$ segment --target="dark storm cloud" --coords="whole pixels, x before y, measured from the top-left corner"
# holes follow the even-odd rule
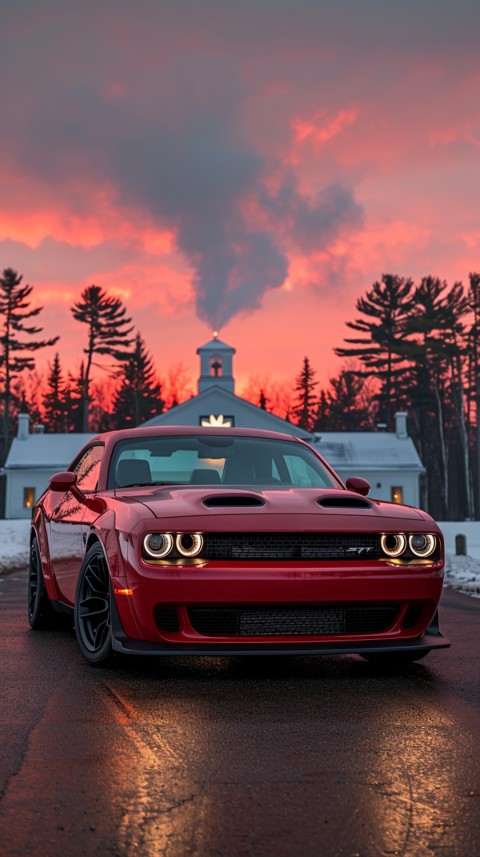
[[[22,114],[10,129],[11,151],[24,169],[50,183],[56,194],[69,196],[69,204],[80,212],[88,210],[88,193],[71,192],[71,179],[85,179],[89,187],[106,180],[115,184],[120,204],[128,210],[148,210],[161,224],[176,227],[179,247],[192,267],[197,315],[217,327],[239,312],[258,308],[266,291],[281,286],[288,274],[287,246],[292,242],[301,249],[325,246],[341,227],[360,225],[351,215],[357,208],[348,189],[325,190],[325,198],[309,202],[290,181],[274,204],[281,209],[282,234],[277,234],[277,223],[259,227],[255,221],[266,195],[263,184],[270,164],[245,138],[239,118],[243,94],[234,66],[224,58],[206,59],[198,56],[172,62],[160,70],[150,70],[141,87],[121,98],[109,98],[99,80],[96,87],[90,79],[54,79],[43,69],[44,84],[35,98],[29,97],[28,117]]]
[[[327,249],[328,245],[343,233],[361,228],[363,224],[363,209],[355,200],[351,190],[337,183],[330,184],[312,197],[307,197],[299,191],[298,181],[290,172],[276,194],[264,194],[261,202],[277,228],[284,232],[294,247],[304,254]]]
[[[173,63],[168,74],[169,79],[161,97],[156,96],[153,115],[135,127],[135,123],[116,120],[116,128],[121,124],[110,149],[110,163],[120,195],[126,204],[147,206],[158,219],[176,227],[179,247],[194,270],[193,282],[198,316],[215,326],[222,325],[237,312],[258,307],[265,292],[282,284],[288,272],[287,257],[273,236],[252,224],[242,211],[242,203],[256,193],[266,166],[261,156],[249,146],[236,126],[236,111],[240,95],[227,63],[218,61],[198,60],[187,65]]]
[[[361,226],[361,211],[349,189],[338,182],[311,198],[303,195],[289,170],[276,198],[265,191],[269,170],[281,168],[258,150],[246,132],[244,106],[248,86],[240,77],[238,64],[222,52],[195,54],[187,42],[193,38],[192,21],[197,23],[205,45],[237,24],[239,41],[246,35],[244,25],[265,27],[265,14],[274,7],[265,1],[250,20],[231,4],[232,19],[225,18],[225,4],[206,3],[201,9],[210,11],[211,33],[199,17],[196,4],[182,3],[139,3],[147,19],[129,4],[19,3],[24,15],[8,15],[6,50],[0,57],[5,73],[0,89],[11,109],[3,134],[4,155],[20,170],[50,186],[53,205],[60,200],[78,213],[88,213],[92,190],[106,181],[116,188],[119,203],[127,211],[148,211],[160,225],[175,227],[179,246],[192,268],[198,316],[219,327],[236,313],[258,307],[266,291],[281,286],[288,273],[288,251],[293,247],[303,252],[326,247],[337,235]],[[291,13],[280,4],[277,28]],[[303,10],[315,16],[314,7],[303,1]]]

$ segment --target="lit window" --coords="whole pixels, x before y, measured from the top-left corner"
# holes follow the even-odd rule
[[[393,503],[403,504],[403,486],[391,486],[391,499]]]
[[[216,415],[212,414],[207,416],[200,416],[200,425],[203,427],[234,427],[234,417],[232,416]]]
[[[23,507],[28,509],[32,509],[34,505],[35,501],[35,487],[25,487],[23,491]]]

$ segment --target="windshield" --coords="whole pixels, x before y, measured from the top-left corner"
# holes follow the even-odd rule
[[[200,436],[154,437],[140,437],[121,441],[115,445],[108,476],[108,488],[126,487],[135,485],[176,484],[301,487],[341,487],[339,483],[309,448],[297,442],[250,437],[204,435]]]

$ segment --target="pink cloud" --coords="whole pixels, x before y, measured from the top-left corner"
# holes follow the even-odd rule
[[[385,269],[417,277],[430,273],[459,280],[478,267],[479,213],[478,7],[461,0],[454,8],[442,3],[442,14],[430,15],[425,4],[404,0],[395,12],[395,26],[384,2],[359,15],[358,0],[327,8],[301,0],[291,6],[271,2],[238,4],[227,13],[208,2],[165,5],[119,0],[114,17],[100,3],[88,10],[74,3],[61,16],[49,1],[21,16],[12,6],[3,23],[3,74],[0,93],[9,110],[0,148],[0,242],[4,264],[21,269],[46,307],[44,315],[49,336],[62,329],[62,351],[73,366],[81,350],[83,330],[69,316],[69,307],[84,286],[96,282],[122,297],[160,365],[187,360],[196,376],[195,346],[211,332],[206,322],[217,314],[224,321],[224,332],[239,349],[238,371],[245,375],[258,360],[283,374],[311,351],[312,360],[332,374],[336,359],[331,355],[358,298]]]

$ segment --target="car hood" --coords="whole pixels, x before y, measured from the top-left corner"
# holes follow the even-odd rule
[[[408,526],[416,529],[428,522],[429,529],[438,529],[428,514],[415,508],[362,497],[356,493],[345,490],[300,488],[251,490],[232,486],[219,488],[210,486],[161,486],[118,489],[114,492],[116,499],[129,504],[139,503],[148,508],[155,517],[164,521],[181,518],[182,526],[212,530],[220,526],[239,531],[246,528],[253,530],[279,530],[287,528],[307,530],[329,530],[333,529],[374,531],[404,529]]]

